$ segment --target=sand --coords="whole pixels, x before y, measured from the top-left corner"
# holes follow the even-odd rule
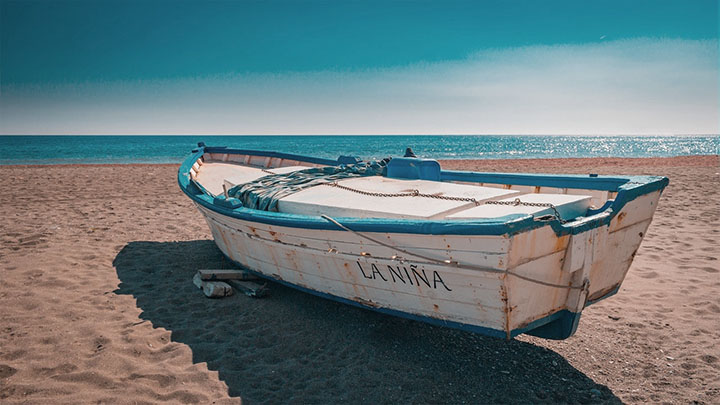
[[[606,402],[720,403],[720,168],[717,156],[652,159],[604,159],[481,161],[448,161],[443,167],[493,171],[509,171],[652,174],[669,176],[671,182],[662,197],[654,220],[618,295],[585,309],[577,335],[564,341],[550,341],[524,336],[507,341],[395,318],[325,300],[270,283],[271,296],[256,300],[242,295],[213,300],[205,298],[190,282],[196,269],[230,267],[212,241],[205,222],[177,186],[175,165],[2,166],[0,244],[0,403],[248,403],[265,402],[336,403],[340,401],[371,403]]]

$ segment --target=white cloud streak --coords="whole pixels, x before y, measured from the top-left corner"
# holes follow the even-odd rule
[[[1,133],[8,134],[495,134],[720,134],[718,40],[637,39],[580,45],[537,46],[479,52],[463,60],[368,71],[240,75],[147,82],[88,83],[56,86],[4,87],[0,100],[2,115]]]

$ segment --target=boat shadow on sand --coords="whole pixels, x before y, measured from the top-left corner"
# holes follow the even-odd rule
[[[115,293],[132,295],[143,312],[140,317],[170,331],[172,340],[188,345],[192,349],[194,362],[205,362],[228,385],[230,394],[252,402],[334,403],[339,402],[387,403],[588,402],[620,402],[607,387],[597,384],[553,351],[517,340],[507,341],[389,316],[320,298],[269,282],[270,296],[256,300],[240,294],[222,299],[208,299],[190,282],[194,273],[200,268],[233,268],[210,239],[185,242],[131,242],[120,251],[113,262],[121,283]]]

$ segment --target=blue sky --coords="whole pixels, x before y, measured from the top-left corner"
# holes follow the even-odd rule
[[[289,134],[496,133],[571,134],[720,133],[718,113],[718,1],[470,1],[466,2],[280,1],[251,2],[149,1],[1,1],[0,26],[0,108],[2,133],[135,134]]]

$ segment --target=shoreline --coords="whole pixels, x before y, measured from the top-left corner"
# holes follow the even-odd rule
[[[585,309],[576,334],[565,341],[550,341],[523,335],[508,341],[396,318],[336,303],[269,282],[270,297],[258,300],[239,295],[217,300],[206,299],[191,283],[192,275],[200,268],[225,268],[229,265],[215,245],[203,218],[177,185],[177,164],[3,165],[0,200],[6,220],[0,223],[0,368],[0,403],[173,402],[177,403],[302,402],[484,403],[493,402],[716,403],[720,401],[720,280],[720,159],[717,154],[666,158],[618,158],[442,160],[447,169],[541,172],[662,175],[670,178],[650,227],[618,294]]]
[[[680,164],[684,166],[701,166],[709,164],[720,159],[720,155],[716,154],[709,155],[684,155],[668,157],[592,157],[570,158],[529,158],[507,159],[453,159],[437,160],[442,163],[447,163],[451,165],[473,165],[489,163],[508,163],[508,161],[522,163],[537,163],[541,165],[553,166],[564,163],[577,164],[594,164],[607,165],[632,163],[640,165],[645,164],[649,164],[657,166],[674,166]]]
[[[569,157],[565,158],[518,158],[496,159],[469,159],[465,158],[457,159],[435,159],[442,164],[446,163],[451,166],[459,165],[486,163],[504,164],[511,162],[517,162],[521,163],[534,162],[550,165],[554,165],[561,162],[572,163],[589,163],[610,164],[627,162],[661,164],[663,163],[673,165],[677,163],[683,163],[694,166],[707,164],[706,160],[720,159],[720,155],[716,154],[704,154],[702,155],[684,155],[661,157],[587,157],[573,158]],[[143,163],[131,162],[129,163],[29,163],[4,163],[0,165],[4,167],[19,167],[32,168],[72,166],[85,167],[111,167],[134,166],[169,166],[179,167],[180,163]]]

